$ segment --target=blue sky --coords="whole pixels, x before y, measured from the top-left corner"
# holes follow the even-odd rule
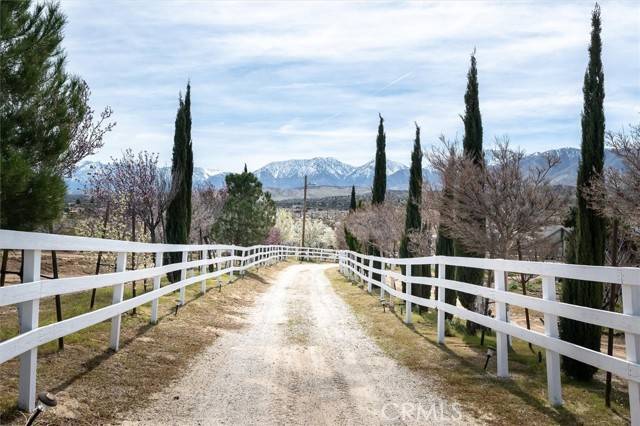
[[[161,163],[170,163],[177,98],[189,78],[192,84],[193,145],[196,166],[228,171],[238,171],[246,161],[252,170],[274,160],[331,156],[358,166],[373,157],[379,111],[385,118],[388,158],[409,164],[415,121],[421,125],[423,145],[428,149],[441,133],[450,138],[462,137],[463,98],[470,53],[477,48],[481,104],[486,148],[492,144],[495,136],[509,135],[513,143],[530,152],[579,145],[583,79],[589,42],[591,2],[396,2],[314,2],[302,1],[260,2],[98,1],[62,0],[62,7],[68,18],[65,39],[69,71],[81,75],[90,85],[96,110],[108,105],[114,108],[117,125],[94,160],[107,160],[128,147],[160,153]],[[640,111],[640,6],[633,2],[603,2],[602,7],[607,129],[616,129],[638,120]]]

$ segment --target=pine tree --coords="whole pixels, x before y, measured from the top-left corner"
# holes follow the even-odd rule
[[[352,186],[350,202],[350,206],[349,210],[350,212],[354,212],[357,208],[355,186]]]
[[[463,154],[468,158],[472,159],[478,167],[484,167],[483,144],[483,133],[481,115],[479,105],[479,96],[475,50],[471,57],[471,64],[467,76],[467,89],[464,97],[465,105],[465,112],[463,119],[465,132],[463,140]],[[457,267],[455,271],[456,280],[459,281],[477,285],[482,285],[484,275],[484,271],[479,269],[461,267]],[[466,250],[460,241],[454,241],[454,248],[455,256],[460,257],[484,257],[484,253],[471,253]],[[475,299],[475,295],[466,293],[458,292],[458,297],[460,301],[465,308],[474,310]],[[484,219],[481,217],[476,218],[478,232],[484,232]],[[475,327],[472,322],[467,322],[467,330],[470,334],[475,332]]]
[[[416,135],[411,160],[410,175],[408,197],[406,206],[405,227],[403,235],[400,243],[399,252],[401,258],[409,258],[422,255],[411,249],[409,242],[411,233],[418,232],[422,229],[421,207],[422,203],[422,157],[423,157],[420,140],[420,129],[416,122]],[[430,293],[430,286],[424,285],[414,285],[412,288],[412,294],[422,297],[427,297]],[[417,265],[412,268],[412,276],[422,276],[429,275],[430,269],[428,265],[425,267]],[[403,282],[403,292],[407,290]]]
[[[229,174],[225,178],[228,193],[228,197],[221,216],[214,226],[213,231],[218,241],[230,244],[248,246],[265,243],[264,242],[275,223],[276,206],[269,192],[263,192],[262,185],[256,176],[248,171],[245,164],[244,172],[236,174]]]
[[[601,29],[600,8],[597,3],[592,13],[591,43],[589,49],[589,62],[584,78],[583,92],[584,100],[581,122],[582,131],[581,156],[577,179],[577,207],[573,249],[568,260],[583,265],[603,265],[605,260],[606,220],[589,207],[583,192],[602,172],[604,163],[604,141],[605,121],[603,105],[604,95],[604,78],[601,57],[602,44],[600,35]],[[602,283],[567,280],[562,285],[562,298],[563,302],[599,309],[602,307]],[[599,352],[601,344],[601,327],[572,320],[561,317],[560,330],[562,339],[591,349]],[[598,369],[567,357],[562,357],[562,368],[569,376],[581,380],[590,380]]]
[[[167,243],[174,244],[184,244],[188,243],[191,219],[191,204],[193,161],[191,133],[190,94],[190,84],[188,84],[185,100],[180,96],[178,109],[176,114],[172,163],[172,192],[174,196],[168,206],[166,215],[165,238]],[[176,263],[181,261],[181,253],[167,253],[166,263]],[[167,275],[172,282],[179,280],[179,274],[175,272]]]
[[[386,140],[383,123],[383,117],[379,115],[380,120],[378,129],[378,133],[376,141],[376,150],[374,174],[372,193],[372,204],[380,204],[384,202],[386,193],[386,154],[385,150]]]
[[[84,82],[77,77],[69,75],[65,70],[66,60],[62,45],[66,20],[58,3],[51,3],[32,5],[31,1],[2,1],[0,5],[0,142],[0,228],[30,231],[50,224],[59,217],[63,210],[66,188],[59,167],[60,160],[69,149],[75,127],[83,119],[88,107],[83,99]]]

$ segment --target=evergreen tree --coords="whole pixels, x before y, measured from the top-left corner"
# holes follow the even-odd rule
[[[352,212],[356,210],[357,208],[356,197],[355,186],[352,186],[350,202],[350,206],[349,211]]]
[[[376,151],[372,192],[372,205],[384,203],[386,192],[386,137],[383,124],[383,117],[379,113],[380,123],[379,121],[378,133],[376,141]],[[370,255],[376,256],[380,255],[379,250],[371,244],[368,244],[368,251]],[[373,268],[380,269],[381,265],[378,261],[373,261]],[[373,273],[372,278],[379,281],[381,278],[379,273]]]
[[[420,129],[416,122],[416,135],[411,160],[410,175],[408,197],[406,207],[405,226],[404,233],[400,242],[399,253],[401,258],[409,258],[422,255],[411,249],[409,241],[411,233],[420,231],[422,227],[421,209],[422,199],[422,157],[423,157],[420,140]],[[430,293],[430,286],[424,285],[416,285],[412,287],[412,294],[422,297],[428,297]],[[429,264],[425,266],[415,265],[412,270],[412,276],[428,276],[430,272]],[[403,282],[403,291],[407,290]]]
[[[88,107],[83,99],[84,84],[78,77],[68,75],[65,69],[66,61],[62,45],[66,20],[57,3],[37,4],[33,6],[30,1],[2,1],[0,5],[0,150],[0,228],[29,231],[52,223],[62,212],[66,188],[59,167],[60,160],[69,149],[75,127],[84,117]]]
[[[361,246],[356,237],[350,232],[346,226],[344,226],[345,241],[349,250],[357,252],[360,252]],[[358,208],[356,199],[355,186],[352,186],[349,213],[355,212]]]
[[[442,223],[438,227],[436,246],[436,255],[445,256],[454,256],[454,241],[446,236],[446,228]],[[445,302],[455,306],[456,302],[456,291],[449,289],[445,289]],[[450,266],[445,268],[445,279],[454,280],[455,278],[455,269]],[[453,317],[451,313],[445,313],[445,318],[450,319]],[[436,266],[436,276],[438,273],[438,266]],[[438,292],[440,289],[436,289]]]
[[[191,205],[193,161],[191,133],[190,94],[190,84],[188,84],[185,100],[180,96],[175,122],[174,141],[172,161],[172,199],[168,206],[166,215],[165,238],[167,243],[174,244],[184,244],[188,243],[191,219]],[[167,253],[165,263],[176,263],[181,261],[181,253]],[[174,272],[167,275],[171,282],[179,280],[179,272]]]
[[[584,78],[583,92],[584,100],[581,122],[582,131],[581,156],[577,179],[577,206],[573,248],[567,260],[581,265],[603,265],[605,260],[606,223],[604,218],[590,208],[584,194],[585,188],[602,174],[604,162],[604,141],[605,121],[603,105],[604,96],[604,77],[602,68],[601,53],[602,47],[600,35],[601,29],[600,8],[597,3],[592,14],[591,43],[589,49],[589,62]],[[601,283],[566,280],[562,287],[562,298],[563,302],[599,309],[602,307],[602,296],[603,288]],[[601,340],[601,328],[595,325],[579,322],[561,317],[560,328],[562,339],[600,352]],[[567,357],[562,357],[562,368],[569,376],[581,380],[590,380],[598,369]]]
[[[187,218],[187,226],[186,224],[187,233],[189,233],[191,228],[192,212],[192,201],[191,197],[192,193],[193,171],[193,156],[191,132],[192,124],[190,87],[190,83],[188,81],[184,104],[184,118],[185,134],[187,142],[186,153],[186,170],[184,176],[185,179],[184,190],[185,207],[187,211],[186,220]]]
[[[345,238],[345,240],[349,250],[352,251],[356,252],[360,252],[361,248],[361,244],[360,244],[355,236],[350,232],[346,226],[344,226]]]
[[[245,246],[260,244],[264,242],[275,223],[276,206],[269,193],[262,190],[262,184],[253,173],[248,172],[245,164],[244,172],[237,174],[228,174],[225,179],[228,193],[228,197],[221,216],[214,226],[213,231],[218,241],[230,244]]]
[[[476,165],[480,168],[484,166],[483,146],[483,133],[481,115],[479,105],[479,96],[475,50],[471,57],[471,64],[467,76],[467,89],[464,97],[465,105],[465,112],[463,119],[465,132],[463,140],[463,154],[468,158],[472,159]],[[477,285],[482,285],[484,274],[483,270],[473,268],[457,267],[455,271],[456,280]],[[455,256],[460,257],[484,257],[484,253],[470,253],[463,246],[460,241],[454,241],[454,248]],[[475,295],[458,292],[458,297],[463,306],[468,309],[474,309]],[[484,220],[481,216],[476,218],[478,232],[484,232]],[[470,334],[475,332],[475,327],[472,322],[467,322],[467,330]]]
[[[372,204],[379,204],[384,203],[386,191],[386,154],[385,150],[386,142],[386,136],[384,130],[383,121],[384,121],[381,115],[379,115],[380,119],[377,138],[376,141],[376,148],[375,165],[372,192]]]

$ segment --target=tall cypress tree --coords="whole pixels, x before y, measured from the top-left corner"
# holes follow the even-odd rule
[[[584,78],[583,91],[584,101],[581,122],[582,131],[581,156],[577,179],[577,206],[574,251],[568,260],[583,265],[604,265],[606,230],[605,219],[590,208],[584,195],[585,188],[601,175],[604,163],[604,141],[605,121],[603,105],[604,95],[604,78],[601,57],[602,44],[600,35],[601,29],[600,8],[597,3],[592,13],[591,43],[589,49],[589,62]],[[567,280],[562,285],[562,298],[563,302],[600,309],[602,305],[602,283]],[[560,328],[562,339],[600,352],[601,340],[601,327],[572,320],[561,317]],[[590,380],[597,370],[596,368],[564,356],[562,362],[563,370],[570,376],[580,380]]]
[[[465,113],[463,117],[465,132],[463,140],[463,154],[470,159],[480,168],[484,167],[483,144],[483,133],[481,115],[479,105],[479,94],[475,50],[471,57],[471,62],[467,77],[467,89],[464,97],[465,105]],[[482,285],[484,274],[483,270],[471,268],[457,267],[455,272],[456,280],[477,285]],[[473,253],[466,250],[460,241],[454,241],[454,251],[456,257],[484,257],[484,253]],[[468,309],[473,309],[476,296],[466,293],[458,292],[458,297],[463,306]],[[478,232],[484,232],[484,218],[476,217]],[[475,330],[474,323],[467,321],[467,331],[472,334]]]
[[[188,243],[191,219],[191,200],[193,164],[191,133],[190,92],[190,84],[188,84],[185,100],[180,96],[178,110],[176,114],[172,163],[172,191],[174,195],[168,206],[166,216],[165,238],[167,243],[174,244],[184,244]],[[181,261],[181,253],[168,253],[166,263],[175,263]],[[172,282],[179,280],[179,274],[175,272],[167,275]]]
[[[378,133],[376,141],[376,148],[375,165],[372,192],[372,204],[379,204],[384,203],[386,191],[386,136],[384,131],[383,118],[379,113],[380,123],[379,121]]]
[[[379,121],[378,133],[376,141],[376,151],[372,192],[372,205],[380,204],[384,203],[386,192],[386,136],[383,123],[384,121],[383,117],[379,113],[380,123]],[[379,256],[379,250],[371,244],[369,244],[368,251],[370,255]],[[378,281],[381,279],[380,274],[374,273],[371,278]],[[381,267],[380,262],[376,261],[373,263],[373,267],[377,269]]]
[[[405,226],[399,249],[400,257],[405,258],[409,258],[422,255],[409,247],[409,235],[413,232],[420,232],[422,225],[421,211],[422,199],[422,157],[423,157],[420,140],[420,129],[416,122],[416,135],[411,160],[409,187],[406,209]],[[412,287],[412,294],[424,297],[428,297],[430,293],[430,286],[422,285],[417,285]],[[417,265],[412,268],[412,276],[422,276],[429,275],[430,269],[428,265],[425,267]],[[403,291],[405,291],[405,285],[403,282]]]
[[[192,192],[193,162],[193,157],[191,131],[192,125],[191,108],[190,83],[188,81],[184,104],[184,111],[183,111],[185,123],[186,151],[186,165],[184,191],[185,207],[187,210],[187,223],[186,228],[188,237],[191,228],[192,210],[192,202],[191,198]]]
[[[350,206],[349,211],[352,212],[356,210],[357,209],[356,194],[355,190],[355,186],[352,186],[350,202]]]

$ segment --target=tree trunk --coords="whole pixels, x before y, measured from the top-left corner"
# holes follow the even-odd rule
[[[527,295],[526,284],[529,282],[528,275],[524,274],[520,274],[520,281],[522,288],[522,294],[526,296]],[[526,324],[527,330],[530,330],[530,320],[529,309],[525,307],[525,314]],[[517,249],[518,261],[522,261],[523,259],[520,241],[519,239],[517,242]],[[535,353],[532,343],[528,342],[528,346],[531,351]]]
[[[102,236],[103,240],[106,236],[107,227],[110,214],[110,202],[108,202],[106,207],[105,214],[103,222]],[[95,273],[95,275],[99,275],[100,271],[101,264],[102,258],[102,251],[98,252]],[[90,306],[90,310],[93,310],[95,304],[96,290],[95,287],[92,291]]]
[[[4,249],[3,251],[3,255],[2,262],[0,269],[0,287],[2,287],[5,285],[6,273],[7,263],[9,254],[9,250],[8,249]]]
[[[58,265],[57,258],[57,254],[55,250],[51,251],[52,262],[53,279],[58,279],[59,277]],[[58,322],[62,321],[63,319],[61,304],[61,296],[56,294],[55,298],[56,312],[56,317]],[[58,349],[63,351],[64,347],[64,341],[62,336],[58,338]]]
[[[618,266],[618,237],[619,223],[618,219],[614,219],[612,231],[611,252],[611,266]],[[607,370],[606,376],[605,403],[607,407],[611,407],[612,373]],[[615,309],[616,300],[619,286],[615,284],[610,284],[610,290],[608,310],[613,312]],[[607,354],[612,357],[613,354],[613,346],[614,330],[609,327],[607,338]]]
[[[131,237],[131,241],[136,242],[136,215],[134,210],[131,219],[131,231],[132,229]],[[132,251],[131,256],[131,269],[134,270],[136,269],[136,253]],[[132,297],[135,298],[136,296],[136,281],[132,281]],[[132,315],[136,315],[137,311],[135,306],[132,311]]]

